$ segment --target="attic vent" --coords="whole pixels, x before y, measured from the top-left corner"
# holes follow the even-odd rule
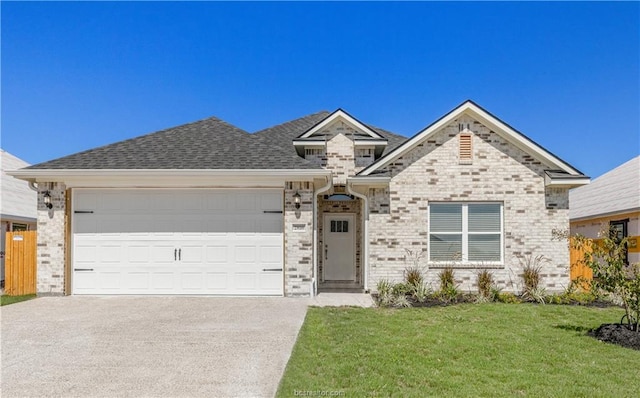
[[[472,139],[472,134],[459,134],[459,164],[472,164],[473,160]]]

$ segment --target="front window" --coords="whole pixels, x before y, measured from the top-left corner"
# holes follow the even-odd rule
[[[502,262],[503,255],[502,250],[503,231],[502,226],[502,203],[430,203],[429,208],[429,259],[433,262],[492,263]]]

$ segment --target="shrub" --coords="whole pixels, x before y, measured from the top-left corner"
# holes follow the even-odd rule
[[[541,304],[545,304],[545,299],[547,294],[545,289],[540,287],[534,288],[529,288],[524,291],[522,298],[528,301],[536,302]]]
[[[508,292],[499,292],[496,297],[496,301],[503,303],[510,303],[508,304],[517,303],[521,303],[521,299],[519,297],[512,293]]]
[[[454,268],[448,267],[446,268],[445,268],[439,273],[440,287],[441,290],[445,290],[451,287],[451,286],[455,286],[455,277],[453,269]]]
[[[593,240],[578,235],[572,241],[572,245],[576,248],[584,251],[583,263],[593,270],[593,278],[592,287],[597,291],[602,291],[610,294],[618,298],[624,308],[627,327],[640,333],[640,263],[629,265],[625,264],[627,237],[618,241],[611,231],[606,230],[600,235],[604,237],[596,244]]]
[[[545,302],[546,290],[538,285],[542,279],[540,274],[543,263],[551,261],[543,255],[533,256],[532,254],[527,256],[519,257],[518,259],[523,268],[523,272],[522,276],[523,282],[523,286],[522,297],[526,300],[544,304]]]
[[[414,267],[409,267],[405,269],[404,274],[404,279],[406,284],[410,286],[415,288],[423,283],[423,278],[421,270],[417,267],[413,266]]]
[[[455,279],[454,270],[450,267],[448,267],[439,272],[440,290],[435,293],[435,297],[439,300],[445,303],[448,303],[456,301],[460,293],[456,284]]]
[[[409,285],[405,283],[398,283],[394,285],[393,284],[392,293],[395,296],[406,295],[412,292],[413,290],[412,286]]]
[[[492,290],[494,282],[492,274],[487,270],[483,270],[477,274],[477,280],[478,292],[478,296],[490,302],[493,298]]]
[[[431,294],[432,293],[430,288],[428,287],[423,283],[420,284],[414,287],[413,296],[412,294],[413,297],[417,302],[424,303]]]
[[[408,299],[406,295],[398,295],[394,297],[392,305],[395,307],[400,307],[404,308],[411,307],[411,304]]]
[[[394,285],[389,281],[385,279],[378,280],[377,287],[378,295],[376,304],[381,307],[386,307],[392,305],[394,299],[393,290]]]

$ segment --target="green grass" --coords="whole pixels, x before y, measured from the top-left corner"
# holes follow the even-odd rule
[[[0,296],[0,306],[2,306],[12,304],[23,301],[29,300],[34,298],[37,296],[34,294],[29,294],[31,295],[12,296],[4,295]]]
[[[400,310],[352,308],[310,308],[279,387],[277,397],[295,396],[295,391],[325,391],[343,392],[346,397],[573,397],[635,397],[640,389],[640,352],[601,342],[586,335],[587,331],[600,325],[619,321],[624,311],[618,308],[590,308],[578,306],[493,304],[468,304],[435,308],[413,308]]]

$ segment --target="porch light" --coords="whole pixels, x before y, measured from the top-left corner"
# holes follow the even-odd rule
[[[43,195],[43,201],[45,205],[48,209],[52,209],[53,206],[51,202],[51,196],[49,191],[45,191]]]
[[[299,193],[297,191],[293,196],[295,207],[297,209],[299,209],[301,205],[301,197]]]

